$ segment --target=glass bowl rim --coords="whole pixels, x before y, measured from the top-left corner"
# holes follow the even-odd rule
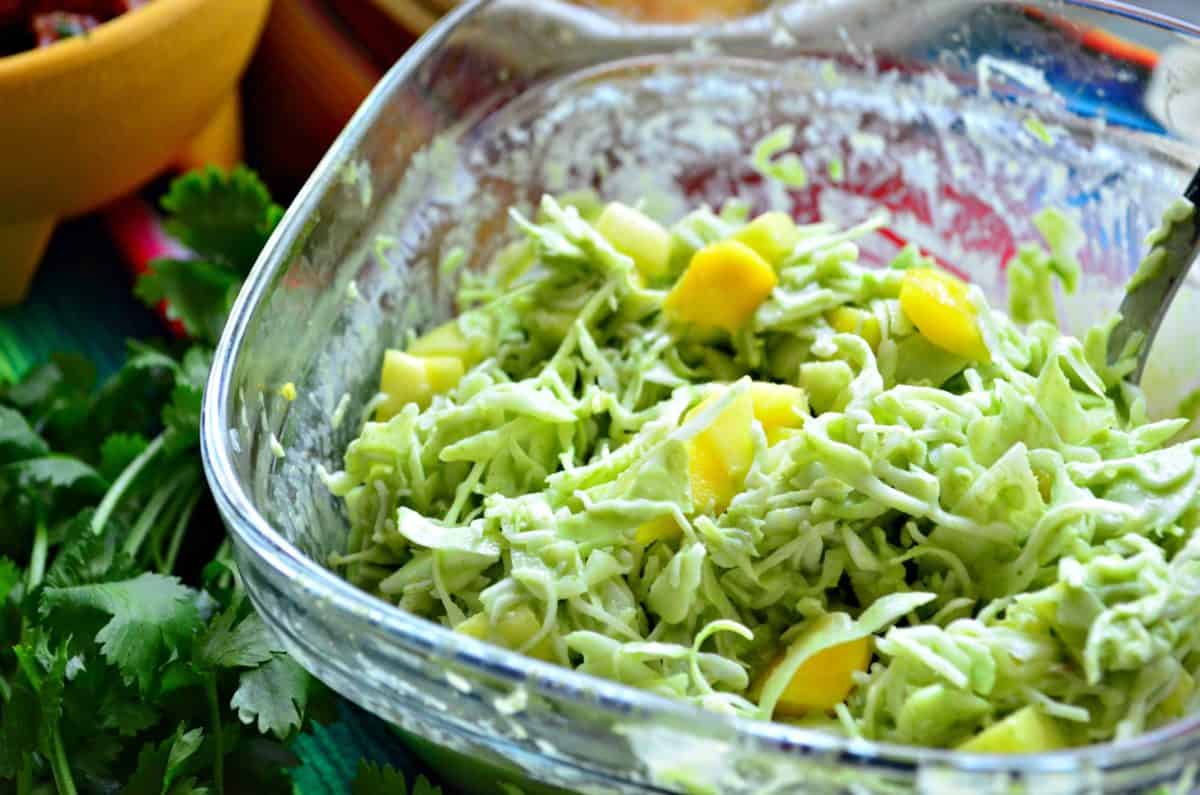
[[[241,485],[233,466],[228,429],[232,415],[234,366],[253,314],[266,298],[289,260],[289,254],[327,190],[335,184],[341,164],[355,151],[380,114],[389,97],[427,61],[457,27],[496,0],[466,0],[440,20],[399,59],[372,90],[296,196],[264,248],[238,296],[218,345],[204,394],[201,429],[202,458],[210,487],[231,533],[252,555],[256,564],[270,568],[279,578],[302,581],[328,612],[367,622],[400,646],[455,663],[553,701],[563,701],[611,715],[615,722],[633,715],[663,718],[674,728],[702,738],[735,738],[742,750],[804,756],[836,755],[838,762],[864,771],[875,768],[915,772],[926,766],[972,775],[1065,774],[1121,769],[1154,763],[1169,754],[1200,748],[1200,713],[1126,740],[1044,753],[1006,756],[937,749],[841,737],[815,730],[762,720],[726,716],[629,686],[534,659],[466,636],[405,611],[359,589],[299,551],[265,520]],[[1117,0],[1060,0],[1064,5],[1106,12],[1140,23],[1200,38],[1200,26]],[[681,29],[696,26],[655,26]]]

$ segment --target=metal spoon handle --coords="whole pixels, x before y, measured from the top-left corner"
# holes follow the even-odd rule
[[[1140,335],[1140,346],[1137,353],[1136,366],[1129,378],[1134,384],[1139,382],[1155,336],[1174,296],[1183,282],[1192,264],[1200,254],[1200,170],[1198,170],[1184,193],[1184,198],[1168,209],[1161,224],[1149,237],[1150,250],[1127,286],[1126,294],[1119,308],[1121,318],[1110,336],[1107,357],[1110,364],[1116,362],[1136,335]]]

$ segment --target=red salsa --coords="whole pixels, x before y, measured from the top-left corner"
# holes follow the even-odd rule
[[[100,24],[144,4],[150,0],[0,0],[0,56],[51,44],[59,40],[84,34]]]

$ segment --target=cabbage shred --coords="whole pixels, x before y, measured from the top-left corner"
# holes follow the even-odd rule
[[[480,614],[493,628],[522,606],[536,616],[537,628],[512,644],[521,652],[542,649],[563,665],[732,714],[769,718],[784,674],[751,688],[798,636],[811,650],[874,633],[875,657],[835,716],[805,721],[868,739],[951,747],[1028,704],[1058,718],[1077,744],[1127,737],[1178,716],[1200,662],[1200,440],[1167,445],[1186,420],[1150,421],[1139,389],[1123,380],[1134,364],[1131,356],[1112,366],[1105,362],[1111,319],[1079,340],[1058,334],[1048,279],[1072,266],[1030,246],[1013,269],[1022,327],[971,291],[992,361],[972,364],[927,344],[898,307],[904,269],[934,265],[910,248],[883,270],[860,266],[852,234],[814,224],[779,270],[779,285],[743,331],[720,341],[672,327],[661,316],[665,290],[643,285],[631,261],[608,244],[576,209],[545,198],[535,220],[514,216],[523,233],[484,274],[463,273],[458,328],[490,355],[424,411],[412,404],[386,422],[367,422],[330,484],[344,500],[352,525],[347,552],[333,561],[352,582],[407,610],[453,628]],[[692,514],[684,443],[750,379],[806,385],[815,409],[799,433],[769,446],[758,428],[755,458],[742,492],[719,517]],[[697,247],[729,237],[745,222],[737,208],[722,214],[698,209],[671,228],[677,273]],[[838,306],[866,310],[880,323],[879,345],[833,329],[825,316]],[[634,531],[664,516],[681,526],[679,538],[640,545]],[[722,400],[684,422],[713,382],[733,384]]]

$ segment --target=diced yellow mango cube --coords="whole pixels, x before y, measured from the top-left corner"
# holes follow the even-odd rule
[[[872,638],[866,637],[830,647],[819,652],[806,660],[794,674],[777,703],[774,714],[778,717],[795,717],[814,712],[825,712],[844,701],[854,687],[853,673],[867,670],[872,656]],[[762,684],[783,658],[782,657],[761,676],[754,690],[760,690]]]
[[[667,229],[640,211],[619,202],[612,202],[607,205],[595,223],[596,230],[619,252],[631,258],[641,275],[649,282],[657,281],[667,276],[671,249],[671,237]]]
[[[1065,733],[1055,720],[1031,705],[1020,709],[958,746],[957,750],[979,753],[1006,754],[1047,752],[1068,747],[1070,743]]]
[[[664,311],[674,321],[704,328],[717,328],[733,333],[745,325],[777,284],[776,274],[769,264],[753,249],[736,240],[727,240],[707,246],[694,254],[688,267],[669,293],[664,303]]]
[[[673,516],[667,515],[641,525],[635,532],[635,543],[642,546],[648,546],[658,540],[672,540],[680,535],[680,527]]]
[[[437,356],[420,357],[425,360],[426,379],[432,394],[442,394],[449,391],[455,387],[465,374],[465,369],[461,360],[453,357]]]
[[[853,307],[841,306],[829,311],[825,317],[835,331],[840,333],[855,334],[862,337],[873,350],[877,350],[882,338],[880,325],[877,317],[871,312]]]
[[[385,421],[400,411],[407,403],[414,403],[423,408],[429,404],[433,396],[451,390],[465,374],[464,366],[460,359],[448,356],[416,356],[396,350],[387,350],[381,371],[380,390],[388,398],[376,408],[375,419],[380,422]]]
[[[709,426],[687,442],[689,483],[695,512],[716,516],[723,512],[742,488],[754,456],[752,425],[755,415],[754,403],[750,392],[745,392],[730,403]],[[636,530],[634,540],[642,546],[658,540],[671,540],[681,535],[679,525],[672,516],[663,516],[644,524]],[[715,391],[684,415],[684,423],[690,420],[721,397],[722,391]]]
[[[460,623],[454,628],[457,632],[513,650],[519,650],[540,629],[541,623],[534,611],[528,605],[519,605],[502,615],[494,626],[490,624],[486,614],[480,613]],[[553,640],[546,635],[525,652],[528,656],[550,662],[556,662]]]
[[[733,239],[743,243],[752,249],[773,266],[779,266],[800,240],[801,235],[790,215],[777,211],[771,211],[758,216],[734,235]]]
[[[807,397],[803,389],[791,385],[763,382],[751,383],[750,391],[754,416],[762,427],[770,445],[788,437],[789,432],[801,428],[808,414]]]
[[[429,357],[433,356],[458,358],[462,363],[465,370],[472,367],[484,358],[483,352],[466,337],[461,330],[457,320],[452,320],[433,329],[415,340],[408,348],[407,352],[416,356]]]
[[[975,308],[968,299],[966,285],[954,276],[932,268],[911,268],[904,273],[900,294],[900,304],[903,311],[925,338],[942,349],[974,361],[990,362],[990,355],[981,336]]]
[[[734,400],[714,419],[711,425],[691,439],[689,443],[689,475],[694,507],[697,512],[718,515],[724,511],[735,496],[742,490],[745,478],[753,461],[754,451],[752,428],[754,409],[751,394],[746,390]],[[716,392],[689,412],[688,418],[699,413],[721,396]]]

